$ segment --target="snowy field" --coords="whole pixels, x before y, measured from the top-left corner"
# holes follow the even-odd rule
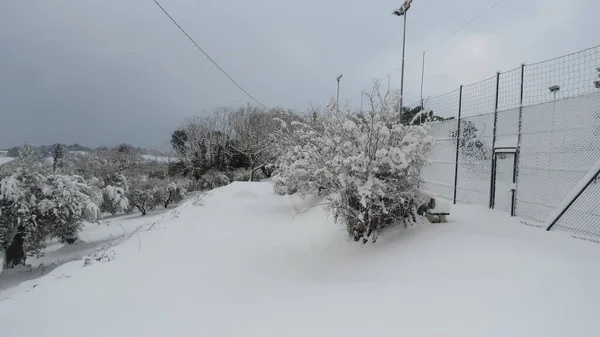
[[[166,156],[148,155],[142,155],[143,159],[144,159],[148,161],[153,161],[163,163],[167,163],[171,162],[175,160],[175,158]]]
[[[42,278],[34,279],[0,292],[1,337],[26,336],[245,336],[461,336],[599,336],[595,321],[600,308],[600,270],[597,265],[600,255],[600,245],[571,238],[563,233],[542,231],[525,226],[504,214],[472,206],[455,206],[446,224],[430,224],[389,232],[375,244],[362,245],[348,241],[342,227],[333,223],[318,199],[274,195],[270,183],[235,183],[211,192],[203,199],[193,199],[180,207],[152,218],[113,219],[124,228],[121,233],[135,233],[104,253],[112,260],[87,264],[77,260],[61,265]],[[93,227],[81,233],[84,240],[96,237]],[[62,253],[44,257],[47,264]],[[54,252],[65,249],[53,244]]]
[[[3,163],[7,163],[15,159],[16,158],[10,157],[6,157],[0,156],[0,165],[5,164]]]

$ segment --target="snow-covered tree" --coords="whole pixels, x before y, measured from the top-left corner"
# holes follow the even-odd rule
[[[81,176],[73,176],[56,174],[48,176],[41,188],[44,195],[44,199],[40,200],[37,205],[41,215],[52,228],[52,235],[64,243],[73,243],[77,238],[77,234],[82,228],[84,221],[94,222],[101,218],[100,207],[103,200],[102,191],[96,187],[87,183]]]
[[[129,202],[127,196],[129,185],[127,178],[121,174],[115,174],[106,181],[103,181],[95,177],[88,180],[89,184],[96,187],[102,191],[102,200],[100,208],[101,212],[106,212],[114,215],[120,212],[127,210],[129,206]]]
[[[27,254],[32,255],[39,254],[44,247],[47,238],[56,237],[63,241],[68,241],[76,238],[77,231],[81,229],[84,221],[95,221],[100,217],[99,206],[101,199],[101,190],[87,184],[83,178],[77,176],[59,175],[51,175],[47,176],[33,169],[19,168],[16,172],[0,181],[0,251],[5,252],[5,266],[10,267],[24,263]]]
[[[129,210],[138,209],[144,216],[149,211],[153,210],[162,201],[157,197],[157,189],[161,188],[157,184],[157,180],[148,178],[144,176],[140,176],[131,178],[129,189],[127,193],[127,197],[129,204]]]
[[[24,166],[31,166],[40,164],[42,158],[40,153],[35,147],[28,144],[24,144],[23,146],[18,149],[18,161],[19,165]]]
[[[161,203],[166,209],[171,204],[178,203],[183,200],[187,193],[187,182],[183,180],[172,181],[166,180],[158,180],[156,185],[154,197],[157,201]]]
[[[113,148],[100,148],[93,151],[84,156],[80,156],[69,158],[72,161],[73,173],[84,176],[87,178],[95,177],[106,183],[106,185],[111,185],[111,181],[115,176],[133,173],[138,170],[143,162],[143,157],[131,145],[123,144]]]
[[[126,177],[118,173],[111,182],[102,189],[103,195],[102,210],[115,214],[119,212],[125,211],[129,206],[129,202],[126,195],[128,191],[129,185]]]
[[[382,93],[377,82],[372,93],[368,94],[369,108],[363,114],[340,110],[334,101],[329,104],[319,124],[301,122],[283,123],[274,136],[281,144],[278,174],[273,179],[276,192],[283,193],[326,193],[334,217],[345,224],[349,235],[355,241],[375,241],[381,231],[389,226],[400,223],[406,226],[415,222],[417,214],[415,201],[418,197],[419,170],[426,164],[426,155],[431,147],[431,138],[427,136],[428,126],[401,125],[393,108],[397,96],[388,91]]]
[[[212,115],[203,117],[197,117],[188,121],[177,130],[172,133],[171,143],[176,154],[183,168],[182,172],[183,174],[197,179],[210,169],[225,170],[231,163],[232,154],[230,150],[231,134],[231,127],[230,123],[231,109],[227,108],[218,108]]]
[[[478,137],[479,130],[476,126],[474,122],[467,120],[461,120],[459,146],[459,150],[465,159],[476,160],[489,160],[491,157],[491,148],[487,147]],[[451,138],[456,138],[457,134],[456,130],[451,132]]]
[[[250,106],[238,109],[231,117],[231,123],[234,137],[237,142],[231,144],[235,151],[244,155],[248,158],[250,166],[251,174],[250,180],[254,181],[254,173],[258,170],[262,170],[266,173],[263,169],[275,160],[274,143],[271,137],[272,133],[276,130],[277,124],[274,119],[282,114],[279,110],[264,111],[259,108]]]
[[[54,145],[53,150],[53,172],[56,172],[60,167],[61,169],[64,165],[64,156],[65,156],[64,152],[64,148],[62,144],[58,143]]]

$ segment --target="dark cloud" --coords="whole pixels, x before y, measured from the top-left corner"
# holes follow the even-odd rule
[[[185,118],[219,106],[243,104],[250,101],[199,53],[151,1],[8,0],[0,2],[0,147],[24,143],[75,142],[92,145],[128,142],[150,147],[167,147],[169,130]],[[312,103],[321,105],[334,95],[336,74],[343,73],[341,98],[358,107],[361,90],[369,88],[372,79],[391,74],[393,87],[399,85],[402,20],[389,14],[401,1],[315,1],[288,2],[269,0],[242,1],[238,0],[221,1],[163,0],[163,5],[197,41],[241,84],[263,103],[304,110]],[[557,1],[525,1],[507,0],[442,44],[436,43],[450,32],[492,4],[495,0],[477,1],[415,0],[408,16],[406,102],[418,100],[421,52],[435,44],[427,56],[425,89],[429,96],[493,75],[495,71],[515,68],[522,62],[532,62],[581,49],[597,43],[593,34],[600,26],[596,17],[600,4],[592,0]]]

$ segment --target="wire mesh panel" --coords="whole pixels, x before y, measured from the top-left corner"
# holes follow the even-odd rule
[[[446,118],[452,117],[456,117],[458,113],[459,97],[459,90],[457,89],[442,95],[434,97],[428,98],[424,103],[424,108],[432,111],[435,115],[440,116]]]
[[[457,197],[457,201],[464,203],[488,205],[491,180],[492,143],[494,114],[485,114],[483,115],[461,118],[461,126],[458,157]]]
[[[496,76],[494,76],[477,83],[463,86],[462,107],[462,116],[475,116],[494,112],[495,108],[496,86]]]
[[[449,200],[453,200],[454,186],[455,156],[456,146],[456,141],[451,135],[456,132],[457,120],[448,120],[446,121],[436,122],[431,124],[430,134],[434,140],[434,145],[432,151],[429,156],[430,163],[422,169],[421,176],[424,181],[423,190],[443,197]]]
[[[462,105],[462,112],[458,155],[457,202],[473,204],[488,204],[489,200],[491,181],[491,169],[494,117],[496,86],[496,76],[463,88]]]
[[[501,73],[499,77],[498,87],[498,110],[500,111],[518,108],[520,106],[521,86],[522,69],[520,67],[510,71]]]
[[[552,230],[558,230],[573,233],[574,235],[592,238],[598,240],[600,239],[600,178],[597,172],[593,181],[581,194],[556,223]]]
[[[545,222],[548,214],[552,213],[565,197],[568,192],[578,183],[600,157],[600,92],[593,94],[553,101],[523,108],[520,155],[518,173],[517,202],[516,215],[537,222]]]
[[[596,46],[582,51],[545,61],[526,65],[525,69],[524,90],[524,105],[532,105],[564,98],[579,96],[593,93],[596,89],[596,81],[599,80],[597,67],[600,67],[600,46]]]
[[[430,163],[421,171],[421,177],[425,182],[422,189],[430,193],[436,194],[441,197],[452,200],[454,191],[454,177],[456,153],[456,139],[457,119],[448,120],[437,122],[431,124],[430,134],[435,142],[431,153],[429,157]],[[431,110],[437,116],[453,117],[458,112],[459,92],[456,90],[449,93],[429,99],[425,104],[425,109]]]
[[[514,170],[515,158],[515,153],[507,153],[503,152],[496,154],[494,184],[494,209],[501,211],[510,213],[512,208],[512,194]]]
[[[575,187],[588,178],[593,166],[600,158],[600,46],[546,61],[523,66],[462,88],[461,113],[460,121],[446,121],[432,125],[431,134],[436,141],[431,157],[433,163],[423,170],[426,189],[450,199],[456,187],[456,201],[464,203],[488,205],[491,200],[495,209],[510,212],[532,222],[547,223],[549,214],[556,214]],[[588,187],[556,223],[553,229],[568,231],[578,235],[600,237],[600,182],[596,182]],[[441,116],[454,116],[458,110],[458,90],[449,94],[436,97],[425,102],[425,108]],[[452,180],[456,171],[456,186]]]

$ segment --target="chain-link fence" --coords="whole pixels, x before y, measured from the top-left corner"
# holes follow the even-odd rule
[[[480,204],[521,217],[524,222],[546,226],[553,230],[561,230],[588,237],[600,237],[600,186],[596,164],[600,159],[600,46],[557,58],[519,67],[426,101],[423,106],[438,116],[457,116],[459,117],[432,124],[431,133],[436,142],[430,164],[422,173],[426,189],[456,203]]]
[[[457,127],[457,120],[455,118],[431,124],[430,134],[434,142],[432,151],[430,157],[430,164],[423,169],[421,175],[425,183],[422,189],[435,194],[446,199],[453,200],[455,180],[454,174],[456,163],[456,142],[455,131]],[[439,114],[447,116],[453,116],[458,112],[459,96],[459,91],[456,90],[446,94],[432,98],[428,102],[429,109]]]

